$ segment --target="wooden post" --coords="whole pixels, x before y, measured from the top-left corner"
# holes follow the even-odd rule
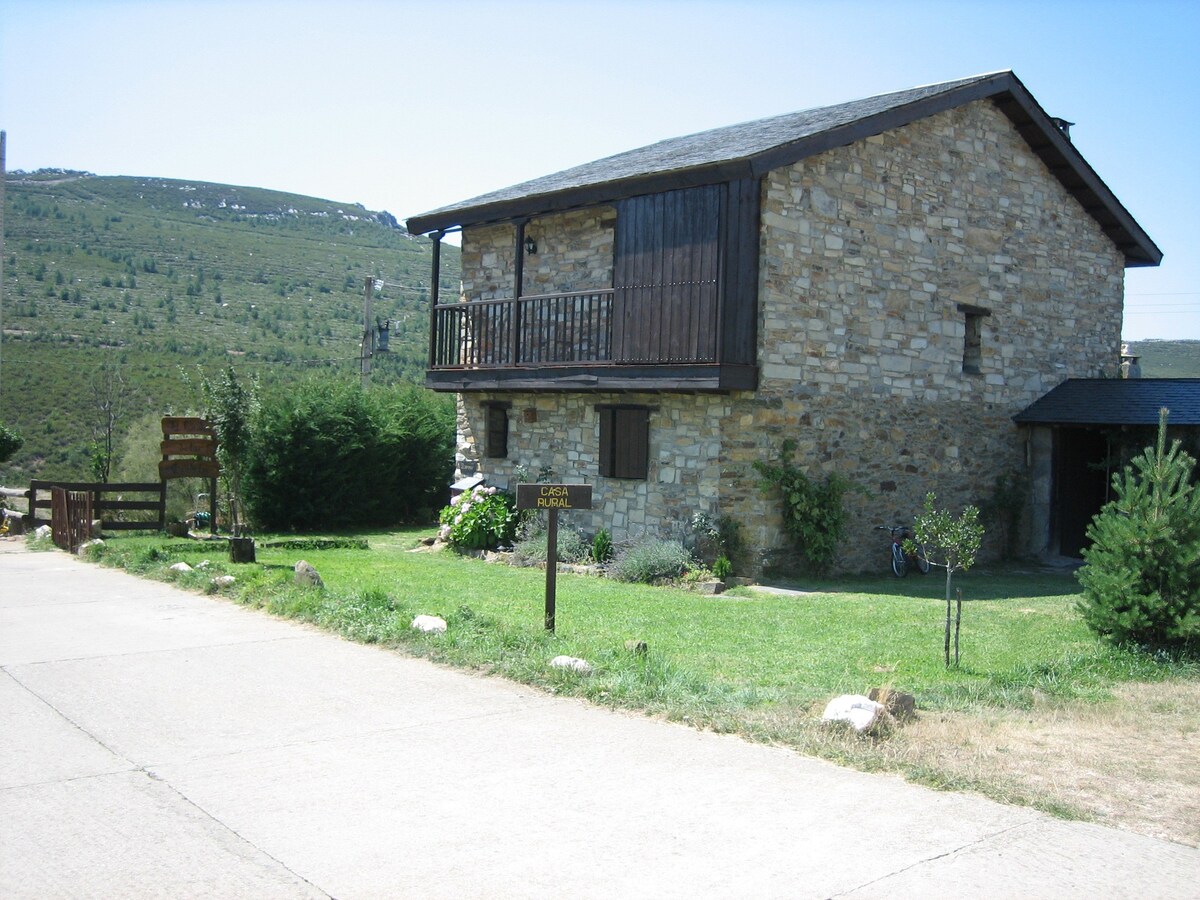
[[[436,351],[439,337],[438,332],[438,317],[437,308],[440,298],[439,282],[440,278],[440,258],[441,242],[444,232],[438,231],[431,235],[432,245],[432,262],[431,285],[429,293],[430,305],[429,348],[428,363],[431,367],[439,362]]]
[[[371,311],[374,288],[374,279],[368,275],[364,282],[365,287],[364,304],[363,335],[361,349],[361,384],[364,389],[369,386],[371,359],[373,348],[373,334],[371,322]]]
[[[558,526],[557,509],[550,509],[548,513],[546,586],[545,595],[545,629],[551,633],[555,632],[557,555],[557,532]]]
[[[514,245],[515,251],[513,301],[513,331],[511,348],[512,356],[509,364],[516,365],[520,362],[521,344],[522,310],[520,301],[523,290],[524,246],[526,220],[518,220],[516,224]]]
[[[959,664],[959,636],[961,620],[962,606],[962,590],[958,588],[957,593],[956,616],[954,630],[954,664],[957,668]]]
[[[4,237],[5,231],[4,224],[6,169],[6,132],[0,129],[0,347],[3,342],[3,308],[4,276],[3,270],[4,264]],[[2,407],[2,386],[0,388],[0,411]],[[0,387],[4,383],[0,376]],[[2,369],[2,359],[0,359],[0,369]]]
[[[517,485],[516,506],[517,510],[545,510],[548,515],[546,578],[545,585],[545,629],[553,633],[556,627],[557,526],[559,510],[592,509],[592,486],[584,484],[535,484],[523,483]]]

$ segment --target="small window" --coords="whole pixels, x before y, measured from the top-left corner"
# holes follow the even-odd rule
[[[506,458],[508,454],[508,410],[511,404],[494,402],[484,404],[486,434],[485,439],[485,453],[487,458]]]
[[[649,447],[648,433],[650,408],[630,406],[598,406],[600,443],[599,452],[599,474],[604,477],[646,480],[648,471]]]
[[[966,374],[980,374],[982,370],[982,351],[983,319],[990,314],[990,310],[965,304],[959,304],[957,309],[965,315],[965,324],[962,371]]]

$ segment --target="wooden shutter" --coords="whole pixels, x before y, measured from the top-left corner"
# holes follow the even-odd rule
[[[614,360],[627,363],[711,362],[717,361],[719,241],[723,185],[712,185],[624,199],[619,202],[615,244],[614,277]]]
[[[645,480],[648,474],[649,440],[649,409],[645,407],[616,407],[598,407],[600,424],[599,469],[600,476],[607,477]]]

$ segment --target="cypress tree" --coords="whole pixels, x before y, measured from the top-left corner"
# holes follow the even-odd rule
[[[1166,448],[1167,409],[1162,409],[1157,441],[1112,478],[1115,499],[1106,504],[1087,529],[1090,546],[1084,550],[1085,565],[1077,575],[1084,592],[1078,607],[1091,630],[1118,643],[1129,642],[1156,648],[1200,648],[1200,490],[1191,480],[1196,461],[1181,449],[1178,439]]]

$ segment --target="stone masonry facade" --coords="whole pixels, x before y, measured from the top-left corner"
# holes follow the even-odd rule
[[[845,498],[849,515],[839,569],[878,570],[886,564],[886,540],[871,526],[911,519],[929,490],[953,510],[988,499],[998,475],[1026,470],[1029,439],[1011,421],[1012,415],[1067,378],[1114,374],[1119,363],[1124,257],[989,101],[978,101],[772,171],[762,180],[759,279],[759,390],[726,394],[473,393],[459,396],[458,472],[483,471],[495,484],[506,485],[519,464],[532,473],[547,465],[561,480],[593,482],[596,510],[571,516],[571,523],[591,532],[607,526],[617,540],[641,533],[681,536],[694,512],[732,516],[759,564],[766,552],[785,546],[777,500],[760,490],[753,462],[777,458],[784,439],[796,443],[795,462],[818,478],[836,471],[859,486]],[[540,254],[527,258],[526,293],[611,287],[613,210],[602,207],[532,220]],[[598,404],[636,404],[650,407],[650,467],[646,481],[598,478]],[[468,229],[463,242],[464,295],[472,299],[511,295],[512,226]],[[484,403],[512,402],[507,459],[482,459]],[[964,355],[974,352],[978,371],[964,371]],[[998,550],[985,539],[984,559]]]

